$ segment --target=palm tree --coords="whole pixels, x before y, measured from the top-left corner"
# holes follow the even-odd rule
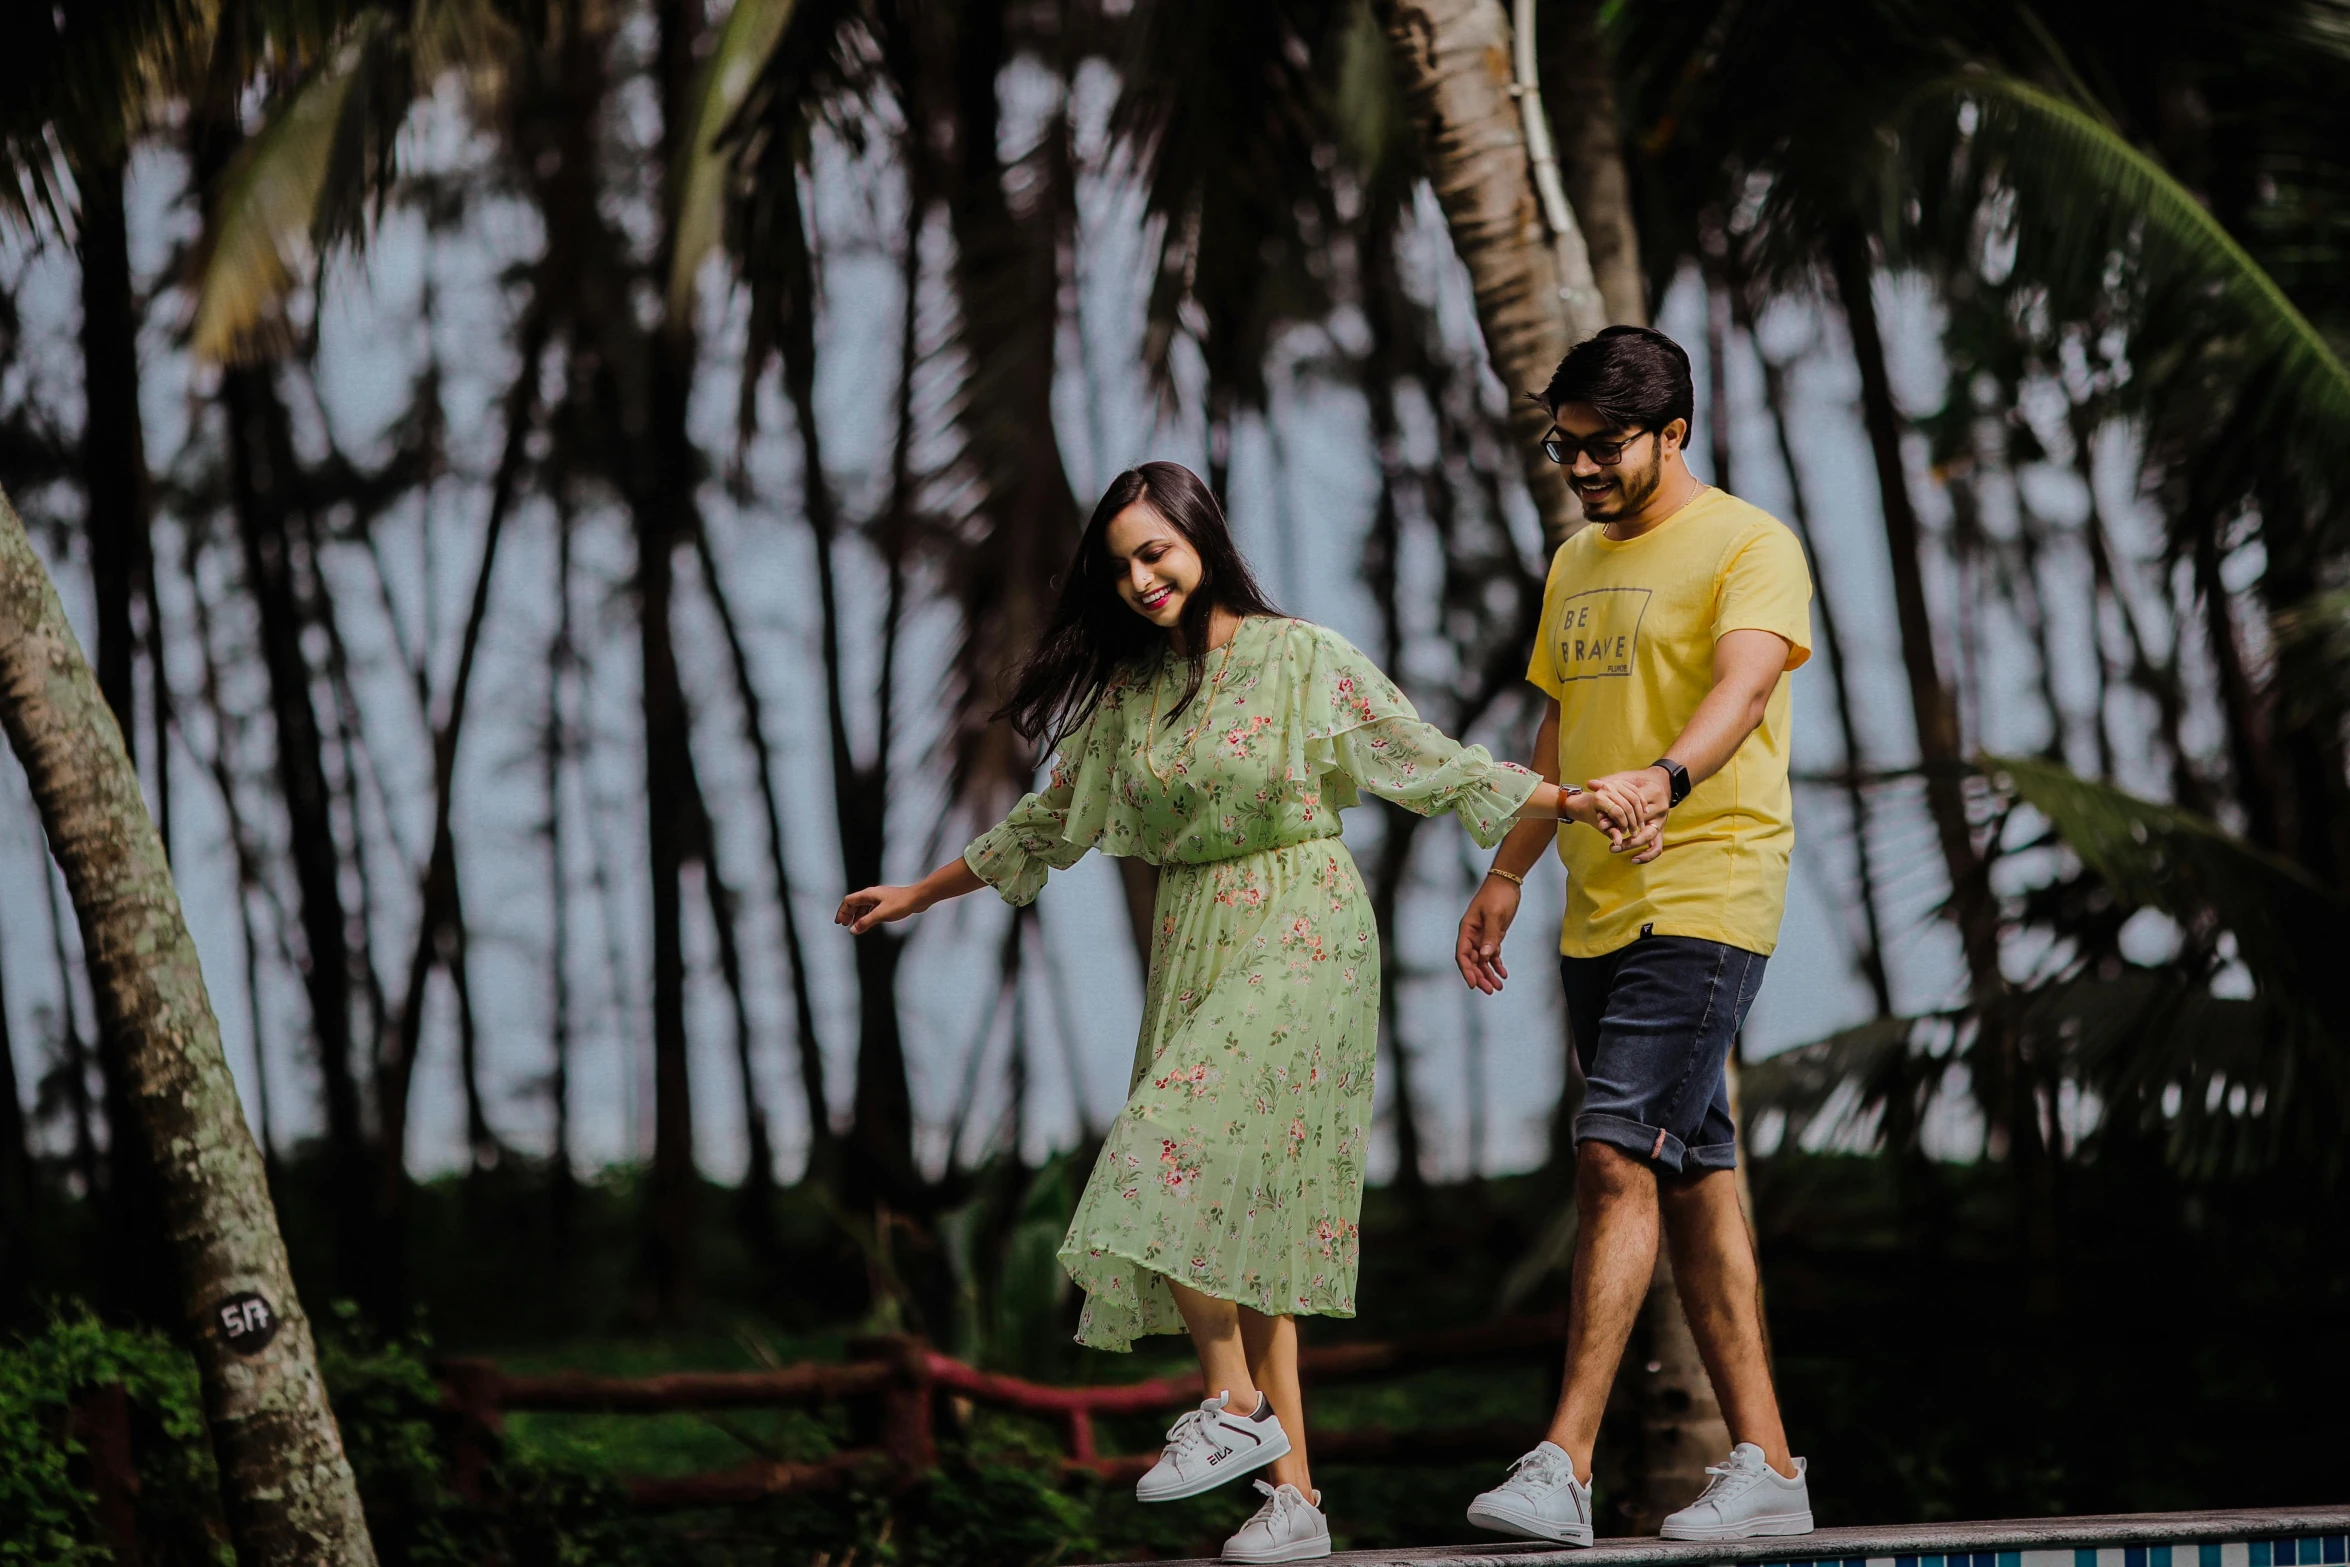
[[[73,636],[57,596],[13,508],[0,496],[0,722],[25,770],[78,917],[103,1036],[129,1115],[116,1134],[137,1138],[152,1166],[182,1313],[198,1366],[231,1528],[243,1558],[288,1566],[322,1560],[369,1565],[375,1559],[348,1462],[320,1378],[309,1322],[294,1288],[260,1156],[243,1117],[163,850],[114,715]],[[0,126],[0,189],[52,193],[57,177],[44,147],[50,127],[122,125],[153,81],[203,43],[194,8],[145,3],[96,15],[36,8],[14,10],[0,53],[25,74]]]

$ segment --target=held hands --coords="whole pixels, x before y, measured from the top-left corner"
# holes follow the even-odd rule
[[[920,912],[927,906],[915,886],[872,886],[850,893],[843,901],[836,913],[835,923],[847,927],[852,935],[861,935],[881,924],[898,921]]]
[[[1633,822],[1663,821],[1671,802],[1671,783],[1663,769],[1651,766],[1644,768],[1613,773],[1590,781],[1588,787],[1594,794],[1602,794],[1612,802],[1621,802],[1635,812]]]
[[[1646,864],[1662,853],[1661,830],[1666,807],[1661,803],[1652,806],[1638,793],[1623,782],[1632,775],[1616,774],[1592,781],[1582,793],[1560,792],[1560,820],[1578,821],[1607,835],[1612,853],[1632,852],[1634,863]]]

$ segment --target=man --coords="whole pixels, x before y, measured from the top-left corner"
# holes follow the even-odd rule
[[[1589,523],[1555,554],[1528,679],[1549,696],[1534,759],[1545,779],[1621,785],[1645,810],[1618,850],[1600,833],[1559,825],[1554,838],[1570,878],[1560,959],[1573,1044],[1588,1084],[1574,1127],[1579,1231],[1573,1260],[1565,1384],[1546,1439],[1468,1509],[1479,1527],[1570,1544],[1591,1544],[1590,1458],[1611,1384],[1652,1275],[1661,1222],[1684,1310],[1736,1445],[1702,1498],[1663,1522],[1666,1538],[1718,1540],[1812,1530],[1804,1461],[1790,1455],[1766,1361],[1755,1254],[1736,1191],[1725,1063],[1776,942],[1793,839],[1787,672],[1808,659],[1810,579],[1798,541],[1771,516],[1693,478],[1684,461],[1693,403],[1688,355],[1661,332],[1617,326],[1571,350],[1542,397],[1555,422],[1543,449],[1568,472]],[[1462,920],[1456,956],[1466,982],[1490,995],[1507,979],[1500,950],[1528,874],[1555,830],[1546,820],[1513,830]],[[1662,824],[1661,854],[1646,831]]]

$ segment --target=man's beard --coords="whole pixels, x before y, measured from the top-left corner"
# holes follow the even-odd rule
[[[1601,498],[1585,503],[1585,511],[1590,520],[1607,523],[1625,519],[1640,511],[1659,490],[1662,482],[1660,453],[1653,456],[1645,468],[1635,469],[1620,465],[1614,473],[1614,486]]]

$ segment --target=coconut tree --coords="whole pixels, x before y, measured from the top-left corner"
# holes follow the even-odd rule
[[[309,1320],[293,1286],[260,1155],[243,1117],[163,850],[112,707],[77,645],[58,598],[13,508],[0,496],[0,720],[23,767],[76,911],[111,1070],[128,1113],[115,1135],[135,1140],[150,1162],[185,1329],[198,1364],[230,1522],[243,1558],[284,1564],[375,1559],[349,1467],[319,1374]],[[135,105],[204,47],[205,9],[156,2],[107,10],[12,9],[0,47],[13,79],[0,129],[0,184],[21,219],[40,209],[58,217],[61,174],[47,152],[57,127],[103,138],[136,122]]]
[[[292,1566],[326,1560],[367,1564],[375,1560],[348,1461],[319,1375],[310,1321],[294,1288],[260,1153],[246,1124],[162,847],[116,724],[14,508],[0,497],[0,720],[23,767],[76,911],[102,1028],[130,1115],[115,1133],[135,1138],[152,1164],[187,1337],[196,1358],[231,1525],[243,1559]]]

